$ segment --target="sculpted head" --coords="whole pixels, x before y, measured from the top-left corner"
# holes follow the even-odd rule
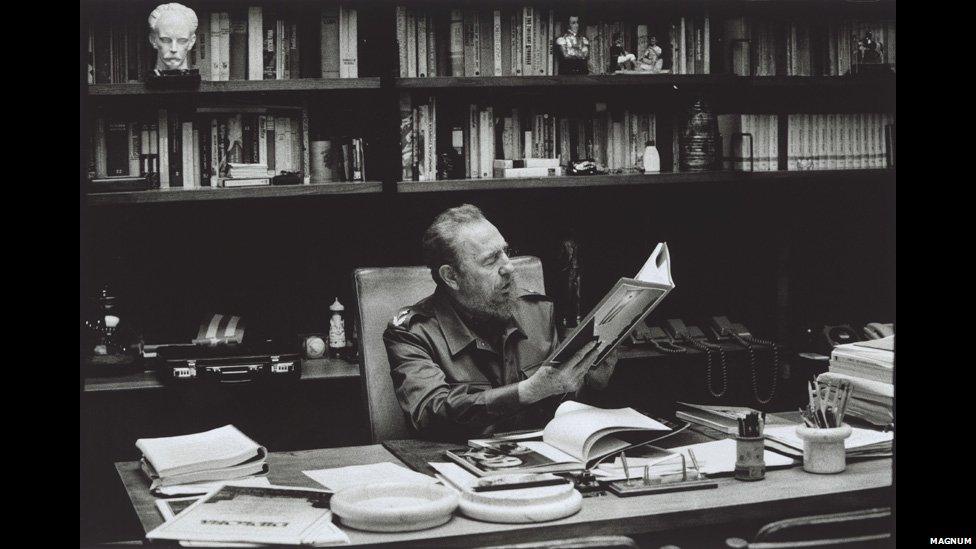
[[[514,280],[515,267],[510,258],[507,243],[495,226],[486,219],[478,208],[472,205],[464,205],[441,212],[425,233],[423,243],[425,261],[431,270],[432,276],[439,287],[443,288],[468,315],[482,320],[505,321],[511,316],[517,296]]]
[[[195,43],[195,34],[198,24],[198,18],[193,10],[178,3],[161,4],[149,15],[148,22],[150,31],[149,40],[153,48],[157,50],[157,57],[156,70],[188,69],[188,53]]]

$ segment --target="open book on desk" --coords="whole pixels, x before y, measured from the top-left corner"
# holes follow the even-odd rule
[[[594,339],[599,341],[597,354],[594,364],[598,364],[654,309],[675,286],[671,275],[669,250],[666,243],[659,242],[635,278],[620,278],[599,303],[560,344],[549,360],[558,363],[563,363]]]
[[[513,438],[479,439],[469,440],[469,448],[446,451],[447,457],[478,476],[521,473],[562,472],[584,470],[603,458],[633,446],[633,439],[643,442],[671,429],[631,408],[603,409],[572,401],[565,401],[557,408],[553,418],[542,431]],[[625,436],[628,441],[612,435]]]

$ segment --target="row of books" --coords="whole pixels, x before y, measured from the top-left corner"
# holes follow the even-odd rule
[[[321,20],[310,26],[299,13],[258,6],[211,12],[197,11],[198,21],[195,44],[189,53],[189,67],[198,69],[203,81],[291,79],[305,77],[358,78],[358,16],[357,9],[333,2],[321,7]],[[126,11],[115,16],[99,17],[90,24],[88,34],[88,84],[139,82],[155,68],[156,55],[147,38],[149,31],[143,14]],[[301,60],[309,48],[315,48],[321,66],[313,68]]]
[[[791,114],[788,118],[788,139],[787,162],[789,170],[854,169],[863,168],[881,168],[894,166],[894,117],[886,113],[865,113],[845,114]]]
[[[508,7],[497,7],[434,9],[418,9],[397,5],[395,15],[400,77],[471,76],[519,76],[556,74],[553,55],[553,42],[562,32],[562,23],[555,20],[553,10],[528,6],[516,8]]]
[[[723,146],[722,168],[740,171],[778,171],[778,116],[774,114],[719,114],[717,118]]]
[[[570,116],[524,108],[499,109],[492,105],[470,103],[462,109],[461,119],[446,119],[442,127],[451,129],[451,144],[458,158],[463,159],[464,178],[495,178],[495,160],[558,159],[558,166],[568,166],[573,160],[592,159],[600,166],[615,172],[637,172],[643,161],[645,143],[656,140],[656,116],[649,110],[609,109],[607,103],[597,102],[587,116]],[[403,180],[433,180],[437,178],[438,113],[436,97],[415,98],[403,93],[400,97],[402,172]],[[547,163],[533,165],[523,164],[519,166],[500,165],[501,168],[540,168],[538,172],[509,172],[531,177],[547,174],[540,169],[552,167]]]
[[[859,55],[858,43],[870,31],[875,42],[880,43],[877,49],[881,62],[889,63],[894,68],[896,61],[896,38],[894,20],[839,20],[827,22],[816,22],[744,16],[728,18],[723,23],[723,41],[728,49],[724,57],[731,64],[726,68],[730,73],[747,76],[838,76],[848,74]]]
[[[264,180],[282,172],[307,173],[305,156],[307,129],[301,109],[275,110],[250,107],[248,112],[239,112],[233,108],[199,107],[193,112],[160,109],[155,113],[125,118],[112,116],[96,116],[94,123],[91,164],[96,178],[124,176],[145,176],[150,173],[158,173],[160,188],[179,187],[188,188],[225,186],[231,164],[261,165],[264,169]],[[256,180],[253,184],[268,184]]]
[[[528,6],[514,8],[506,6],[475,8],[425,9],[397,6],[395,20],[399,59],[399,74],[401,78],[448,76],[518,76],[558,74],[559,56],[554,54],[555,41],[566,29],[567,22],[553,10]],[[613,37],[619,33],[624,50],[640,56],[647,50],[649,37],[658,35],[663,55],[670,57],[669,52],[674,52],[673,72],[681,74],[707,74],[710,70],[710,25],[708,15],[691,17],[680,17],[663,26],[629,21],[596,21],[580,26],[579,33],[590,41],[589,73],[604,74],[610,72]],[[663,38],[670,40],[670,46]]]

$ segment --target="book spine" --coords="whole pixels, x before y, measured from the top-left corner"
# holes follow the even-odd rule
[[[437,141],[436,137],[437,119],[437,101],[436,96],[431,96],[429,99],[428,131],[429,141],[427,145],[427,153],[429,180],[437,180]]]
[[[300,54],[301,50],[299,46],[299,24],[296,22],[291,22],[291,39],[289,45],[290,72],[291,78],[296,79],[301,78],[302,74],[302,66]]]
[[[546,45],[544,49],[546,60],[546,75],[554,75],[554,54],[553,50],[555,38],[554,25],[554,13],[552,9],[546,9],[547,16],[546,29]]]
[[[93,145],[95,164],[95,172],[97,178],[104,178],[109,175],[108,166],[108,159],[106,133],[106,123],[104,117],[97,117],[94,124]]]
[[[197,38],[194,47],[197,51],[197,65],[202,81],[208,81],[212,80],[212,44],[210,26],[211,18],[210,14],[201,11],[198,15],[198,28],[196,34]]]
[[[534,63],[534,20],[533,7],[523,7],[523,13],[522,24],[523,58],[522,65],[523,75],[531,75],[535,74]]]
[[[502,20],[502,13],[500,9],[495,9],[491,11],[493,24],[492,33],[492,44],[493,76],[501,76],[504,74],[503,67],[503,60],[504,56],[503,45]]]
[[[477,104],[469,104],[468,109],[469,118],[468,121],[468,138],[466,142],[470,151],[468,156],[469,162],[468,166],[471,179],[480,178],[480,150],[479,145],[480,133],[479,129],[480,115]]]
[[[170,184],[169,153],[169,142],[168,113],[167,109],[158,109],[158,121],[157,125],[158,137],[157,143],[158,143],[159,166],[160,184],[160,188],[168,188]]]
[[[247,73],[247,65],[249,45],[247,35],[249,21],[249,17],[236,9],[229,14],[230,30],[229,42],[230,54],[229,79],[234,80],[245,80]]]
[[[183,183],[183,187],[188,189],[196,187],[195,183],[194,154],[193,125],[191,121],[183,121],[181,125],[181,148]]]
[[[482,39],[481,18],[477,9],[472,8],[472,22],[471,27],[472,43],[471,47],[473,76],[484,76],[482,61]],[[466,60],[467,58],[467,50],[466,53]]]
[[[480,45],[480,72],[481,76],[494,76],[494,31],[493,12],[491,9],[479,8],[478,13],[479,18],[478,22]]]
[[[264,36],[263,45],[263,58],[264,62],[263,69],[263,79],[268,80],[272,80],[276,79],[276,41],[277,24],[275,18],[265,12],[263,20]]]
[[[231,23],[230,14],[226,12],[221,12],[219,20],[219,32],[218,36],[219,58],[220,62],[219,71],[219,79],[227,82],[230,78],[231,52],[230,48],[231,32]]]
[[[417,73],[418,77],[424,78],[429,76],[428,70],[427,33],[427,17],[422,13],[418,13],[415,18],[416,22],[416,37]]]
[[[126,123],[127,135],[127,150],[128,168],[126,174],[130,176],[140,176],[140,155],[141,145],[140,124],[136,121]]]
[[[427,23],[427,30],[426,35],[423,39],[427,42],[427,73],[429,77],[435,77],[442,74],[438,62],[438,45],[436,27],[437,29],[437,20],[431,13],[425,16]]]
[[[247,37],[247,78],[250,80],[263,80],[263,15],[261,6],[249,6],[248,13],[246,33]]]
[[[545,75],[545,64],[543,52],[544,50],[544,27],[542,15],[542,10],[539,8],[533,8],[533,75]]]
[[[523,35],[522,10],[516,10],[512,15],[512,67],[513,75],[518,76],[523,75]]]
[[[275,51],[275,63],[274,67],[276,80],[280,80],[285,78],[284,69],[285,52],[287,47],[285,39],[285,21],[278,17],[275,21],[275,41],[274,45]]]
[[[341,63],[345,70],[345,78],[358,78],[358,12],[356,8],[341,6],[340,17],[345,14],[346,25],[345,48],[341,53]],[[342,27],[342,21],[340,21],[340,30]]]
[[[396,38],[398,51],[399,78],[409,78],[408,70],[407,49],[407,32],[406,28],[407,22],[407,7],[403,5],[396,5],[395,10]],[[323,53],[326,44],[323,41]],[[325,11],[322,12],[324,17]]]
[[[466,46],[465,39],[465,28],[463,14],[463,10],[459,8],[451,8],[450,13],[450,46],[451,76],[466,76],[465,70],[466,66],[465,59]]]
[[[479,115],[479,161],[480,177],[484,178],[488,178],[492,177],[492,162],[494,159],[494,135],[493,110],[491,106],[481,108]]]
[[[321,14],[320,40],[320,48],[321,78],[340,78],[338,8],[337,4],[330,2],[323,6]]]
[[[417,56],[417,18],[414,9],[407,9],[406,14],[406,49],[407,71],[407,77],[418,77]]]
[[[711,74],[711,42],[710,38],[711,32],[710,17],[708,13],[704,14],[702,30],[703,28],[703,46],[702,61],[701,74]]]

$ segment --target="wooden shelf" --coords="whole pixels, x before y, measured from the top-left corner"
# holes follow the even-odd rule
[[[894,178],[895,168],[878,169],[793,171],[753,172],[723,171],[666,173],[646,175],[642,174],[622,174],[500,179],[479,179],[424,181],[401,181],[396,185],[399,193],[445,192],[513,189],[566,188],[675,184],[687,185],[704,183],[760,182],[771,181],[823,181],[842,176],[847,177],[858,174],[868,177],[890,176]]]
[[[84,392],[115,391],[142,390],[147,389],[160,389],[166,387],[157,377],[154,371],[141,371],[120,376],[104,377],[92,377],[84,379]],[[359,365],[338,359],[314,359],[310,360],[303,360],[301,380],[338,379],[358,378],[360,374]],[[193,382],[179,385],[187,386]]]
[[[347,90],[380,89],[380,77],[365,77],[363,78],[311,78],[280,80],[203,81],[198,89],[191,90],[181,89],[170,90],[147,87],[146,83],[100,84],[89,84],[88,91],[89,96],[113,96],[179,94],[189,95],[196,94],[273,92]]]
[[[646,86],[658,87],[683,86],[696,89],[719,88],[805,89],[816,88],[826,89],[890,86],[895,82],[895,75],[851,77],[845,76],[778,76],[744,77],[732,75],[674,75],[670,74],[648,75],[570,75],[548,76],[464,77],[399,78],[394,81],[395,87],[403,89],[483,88],[578,87],[623,87]]]
[[[93,193],[87,195],[88,204],[92,206],[103,206],[127,204],[165,203],[184,202],[196,202],[222,200],[279,198],[315,195],[373,194],[382,192],[382,182],[374,181],[365,182],[345,182],[302,185],[279,185],[252,187],[226,188],[202,188],[190,189],[174,188],[140,191],[105,193]]]

